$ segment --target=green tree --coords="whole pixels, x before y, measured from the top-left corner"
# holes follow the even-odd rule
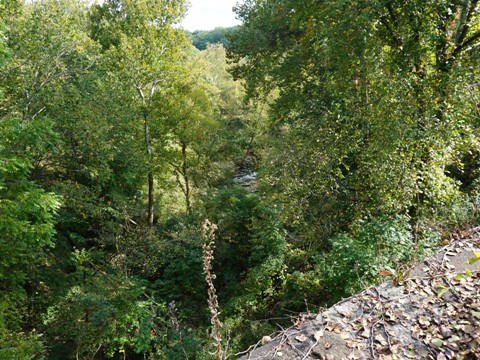
[[[25,121],[30,121],[44,114],[53,88],[68,79],[87,71],[95,62],[94,42],[89,38],[86,32],[86,7],[81,5],[77,0],[69,1],[40,1],[25,5],[22,10],[20,15],[6,18],[8,43],[12,53],[12,58],[8,65],[2,70],[2,79],[5,86],[5,96],[0,103],[3,111],[16,114]]]
[[[101,43],[105,51],[104,55],[110,66],[111,71],[129,88],[136,93],[135,99],[132,104],[137,110],[139,119],[143,124],[144,145],[148,164],[148,210],[147,221],[150,226],[154,225],[155,191],[155,150],[160,150],[165,145],[160,138],[152,139],[151,123],[157,119],[152,118],[152,101],[159,87],[168,87],[177,70],[175,61],[179,60],[186,43],[184,33],[172,26],[181,19],[185,11],[185,1],[175,1],[153,0],[147,2],[134,0],[119,1],[113,0],[94,7],[92,14],[92,37]]]
[[[472,65],[476,62],[475,44],[479,43],[477,1],[449,4],[439,1],[427,1],[414,3],[383,1],[351,4],[329,1],[319,4],[308,1],[287,0],[278,2],[266,1],[247,1],[236,9],[244,24],[234,37],[232,57],[238,63],[233,74],[246,79],[248,96],[253,97],[278,89],[280,95],[272,105],[272,133],[279,144],[287,142],[288,146],[275,146],[269,150],[269,169],[264,181],[273,185],[274,196],[283,204],[290,224],[309,224],[300,232],[311,234],[311,241],[320,243],[332,233],[343,230],[355,219],[379,217],[383,214],[407,214],[414,224],[432,220],[460,198],[457,184],[444,171],[446,165],[456,161],[475,132],[474,109],[467,89],[471,88]],[[453,104],[458,104],[464,98],[464,104],[454,110]]]
[[[48,193],[29,179],[34,162],[34,156],[37,151],[42,151],[55,145],[58,138],[52,128],[52,122],[48,120],[39,121],[26,124],[16,118],[0,118],[0,126],[2,137],[0,144],[0,153],[2,160],[0,164],[0,240],[0,310],[0,355],[8,359],[16,353],[29,357],[34,356],[40,348],[35,344],[34,339],[22,334],[22,329],[27,326],[32,326],[32,316],[27,309],[29,294],[26,289],[35,285],[39,269],[48,263],[47,250],[54,246],[54,237],[55,215],[60,205],[60,198],[52,193]]]
[[[216,89],[213,96],[220,123],[220,129],[217,140],[219,157],[234,164],[237,171],[249,156],[253,155],[257,157],[261,156],[260,149],[263,142],[266,129],[266,120],[269,101],[268,97],[258,97],[255,102],[251,101],[245,101],[245,90],[241,81],[236,81],[229,72],[232,66],[228,62],[225,48],[220,44],[208,45],[206,50],[202,51],[199,56],[205,63],[209,81]],[[250,167],[251,171],[256,169]]]
[[[2,135],[0,139],[0,218],[0,328],[0,357],[14,359],[39,357],[43,353],[44,347],[39,335],[31,331],[36,314],[32,314],[30,307],[30,297],[38,278],[39,269],[44,268],[48,262],[47,252],[55,243],[54,239],[56,219],[56,213],[60,205],[60,197],[48,192],[30,179],[37,155],[54,149],[59,139],[54,130],[53,122],[47,119],[42,119],[34,123],[26,123],[16,118],[2,106],[0,113],[0,131]],[[19,2],[3,2],[0,6],[0,69],[2,76],[15,60],[15,49],[11,47],[11,23],[18,18],[20,11]],[[1,77],[0,92],[2,99],[8,98],[10,84]]]
[[[196,30],[192,32],[187,32],[187,36],[191,39],[194,46],[199,50],[203,50],[207,49],[208,45],[219,44],[223,45],[224,47],[228,47],[229,43],[229,36],[235,31],[236,27],[223,28],[224,27],[218,27],[214,29],[206,31],[207,30]]]
[[[160,94],[157,108],[158,116],[163,118],[162,122],[170,139],[171,146],[169,147],[170,161],[176,181],[184,195],[186,212],[191,214],[192,208],[192,198],[195,188],[206,187],[205,181],[212,154],[212,139],[219,126],[214,111],[211,94],[213,90],[205,80],[196,59],[189,62],[184,66],[193,70],[184,69],[182,74],[175,81],[174,85]]]

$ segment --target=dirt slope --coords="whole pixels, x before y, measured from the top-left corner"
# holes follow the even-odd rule
[[[389,281],[368,289],[316,314],[305,314],[290,328],[283,331],[274,339],[264,338],[266,344],[251,351],[240,359],[302,359],[385,359],[480,359],[480,261],[470,265],[466,264],[480,249],[480,227],[466,232],[439,251],[437,255],[411,269],[404,279]]]

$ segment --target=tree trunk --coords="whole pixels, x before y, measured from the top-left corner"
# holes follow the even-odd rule
[[[149,165],[148,180],[148,194],[147,223],[151,228],[154,224],[154,176],[152,166],[153,168],[153,158],[152,153],[150,131],[148,123],[148,116],[147,103],[141,87],[139,84],[135,84],[139,95],[142,102],[142,106],[144,126],[144,134],[146,151],[148,158]],[[150,97],[153,97],[156,81],[154,81],[151,90]]]
[[[190,214],[191,210],[191,203],[190,198],[191,194],[190,183],[189,177],[187,171],[187,153],[186,155],[187,145],[184,143],[182,143],[182,155],[183,159],[182,170],[184,179],[185,187],[185,192],[186,210],[187,214]]]
[[[153,173],[151,170],[148,174],[148,214],[147,221],[148,219],[148,224],[151,228],[154,224],[154,178]]]
[[[152,154],[151,145],[150,132],[147,119],[147,115],[144,113],[144,128],[146,148],[149,163],[148,182],[148,210],[147,221],[149,226],[152,227],[154,224],[154,176],[152,168]]]

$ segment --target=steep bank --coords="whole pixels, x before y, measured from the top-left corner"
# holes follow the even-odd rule
[[[472,264],[467,264],[480,250],[480,228],[474,228],[440,250],[437,255],[416,266],[403,276],[399,275],[393,280],[368,289],[316,314],[303,314],[292,327],[281,332],[272,340],[268,337],[263,338],[264,345],[243,356],[242,360],[265,359],[393,359],[480,359],[480,260]]]

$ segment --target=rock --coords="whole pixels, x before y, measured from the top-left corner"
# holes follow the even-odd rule
[[[255,172],[250,172],[248,173],[241,173],[236,175],[233,180],[236,183],[252,192],[256,191],[258,186],[257,179],[257,173]]]
[[[303,314],[302,319],[290,328],[282,332],[267,344],[252,351],[241,359],[248,360],[275,358],[278,352],[282,352],[282,358],[295,360],[318,359],[413,359],[432,358],[436,359],[467,358],[475,358],[480,352],[480,314],[478,310],[480,302],[480,261],[467,266],[467,262],[480,247],[480,228],[476,228],[456,238],[433,257],[411,269],[405,276],[406,280],[387,281],[375,287],[371,287],[317,314]]]

